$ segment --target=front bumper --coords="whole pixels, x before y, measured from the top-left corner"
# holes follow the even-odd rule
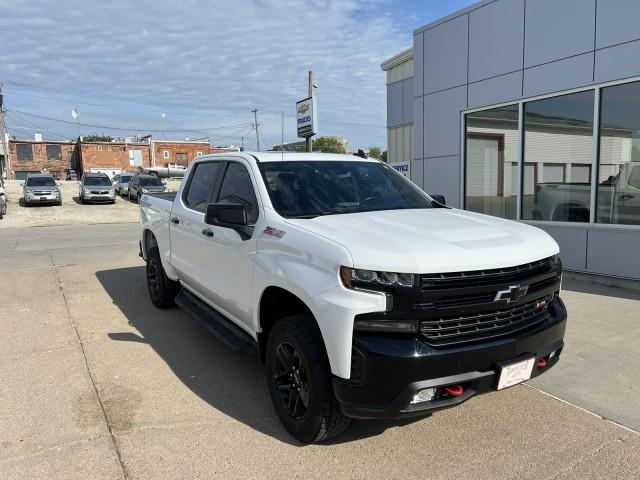
[[[60,199],[60,195],[45,195],[41,196],[31,195],[26,195],[25,197],[28,202],[32,204],[40,203],[44,204],[53,203],[58,203]]]
[[[111,202],[115,201],[116,198],[115,191],[114,194],[90,194],[84,193],[83,197],[86,202]]]
[[[537,360],[544,359],[548,362],[544,368],[534,364],[532,378],[545,372],[558,362],[563,345],[567,314],[563,302],[557,297],[549,308],[551,315],[547,321],[532,330],[525,331],[513,336],[470,345],[447,348],[433,348],[417,336],[397,336],[386,334],[356,333],[353,340],[352,377],[349,381],[334,377],[334,391],[345,415],[355,418],[378,418],[395,419],[429,414],[435,411],[456,406],[476,395],[495,390],[498,379],[498,364],[509,363],[534,356]],[[434,401],[411,404],[412,397],[419,391],[431,387],[439,387]],[[443,390],[445,386],[462,385],[465,391],[459,396],[451,396]]]

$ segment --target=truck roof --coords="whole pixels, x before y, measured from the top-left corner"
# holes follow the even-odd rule
[[[260,162],[293,161],[349,161],[372,162],[379,162],[374,158],[363,158],[358,156],[343,154],[339,154],[308,152],[248,152],[229,152],[225,153],[208,155],[200,158],[223,157],[242,157],[249,160],[257,159]]]

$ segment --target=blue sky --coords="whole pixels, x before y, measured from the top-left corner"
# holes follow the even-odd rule
[[[103,133],[120,137],[146,133],[172,139],[211,137],[214,144],[239,144],[243,135],[246,148],[255,149],[252,108],[258,108],[263,145],[278,144],[282,135],[280,111],[285,111],[284,141],[295,141],[295,101],[306,96],[307,69],[313,69],[318,88],[320,134],[347,137],[354,148],[386,144],[386,97],[385,76],[379,66],[383,60],[412,45],[412,30],[475,2],[465,0],[442,1],[342,0],[184,0],[180,2],[141,0],[135,2],[86,0],[82,1],[0,0],[0,81],[3,81],[8,130],[18,138],[31,138],[37,128],[49,139],[73,138],[77,133],[70,111],[77,106],[80,111],[80,134]]]

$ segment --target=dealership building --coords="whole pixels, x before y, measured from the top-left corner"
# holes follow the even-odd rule
[[[530,223],[547,231],[560,243],[562,259],[567,270],[640,280],[640,20],[640,0],[486,0],[413,31],[413,47],[383,62],[382,68],[387,74],[388,159],[393,163],[409,163],[411,179],[428,193],[445,195],[448,205],[505,218]]]

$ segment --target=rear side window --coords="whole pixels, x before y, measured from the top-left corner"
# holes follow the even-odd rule
[[[248,171],[242,164],[236,163],[230,163],[226,172],[220,191],[218,198],[218,203],[229,204],[244,204],[247,214],[249,225],[255,224],[258,217],[258,206],[253,186]]]
[[[209,195],[211,190],[215,184],[220,166],[220,162],[208,162],[197,165],[187,189],[186,195],[183,197],[186,204],[189,208],[200,212],[204,212],[209,199]]]

